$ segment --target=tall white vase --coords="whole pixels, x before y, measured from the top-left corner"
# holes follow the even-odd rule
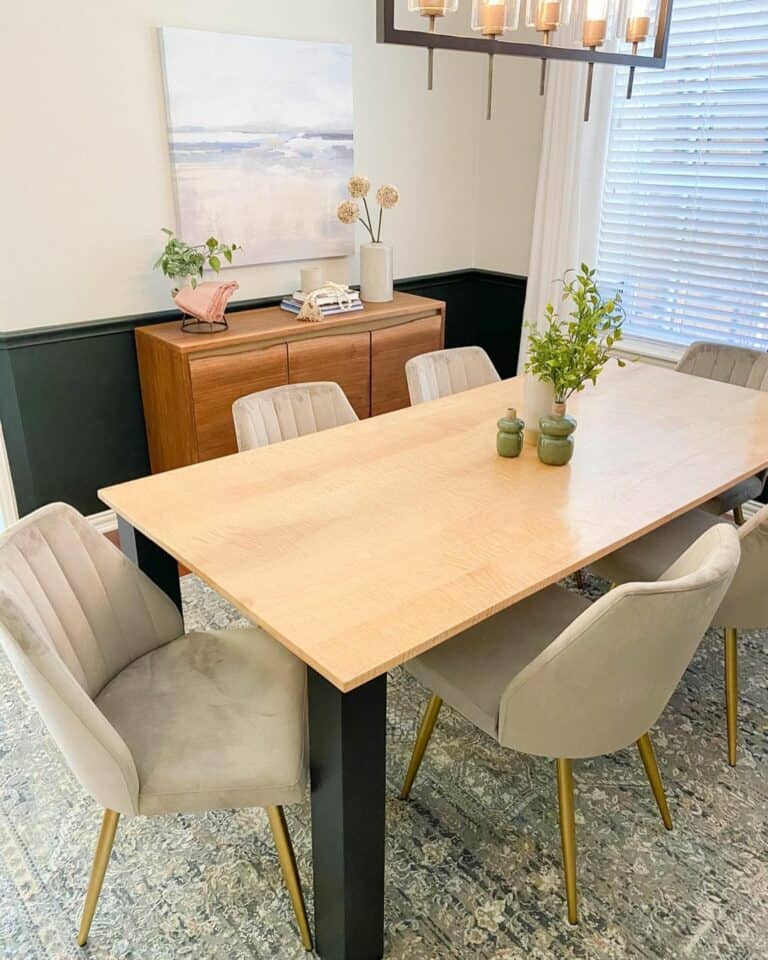
[[[539,429],[539,419],[543,416],[551,413],[554,402],[554,390],[552,384],[540,380],[531,374],[526,374],[524,383],[523,404],[524,408],[523,415],[526,424],[525,437],[527,443],[534,444],[538,443]]]
[[[393,248],[383,243],[368,243],[360,247],[360,271],[361,285],[360,296],[363,301],[374,302],[390,302],[394,299],[393,282]]]

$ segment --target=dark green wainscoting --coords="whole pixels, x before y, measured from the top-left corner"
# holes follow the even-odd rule
[[[20,514],[25,514],[48,502],[62,500],[89,514],[105,509],[95,494],[100,487],[148,474],[149,467],[133,333],[135,327],[180,317],[174,310],[123,318],[0,334],[0,413]],[[526,286],[525,278],[472,269],[403,280],[396,285],[401,290],[447,301],[446,343],[448,347],[477,344],[487,349],[503,378],[515,375]],[[278,304],[280,298],[239,302],[232,311]]]

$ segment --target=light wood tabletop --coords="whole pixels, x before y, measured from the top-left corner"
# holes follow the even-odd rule
[[[520,460],[504,460],[496,456],[496,421],[510,405],[522,409],[522,380],[518,378],[307,437],[111,487],[99,493],[106,504],[195,573],[342,691],[350,690],[567,575],[768,466],[768,394],[638,364],[606,370],[599,385],[574,398],[568,409],[579,419],[574,459],[564,468],[542,466],[533,447],[526,446]]]

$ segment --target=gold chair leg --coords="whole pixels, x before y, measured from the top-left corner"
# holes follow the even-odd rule
[[[725,628],[725,673],[728,755],[728,761],[731,766],[736,766],[737,762],[738,703],[739,699],[738,650],[738,634],[735,628]]]
[[[416,741],[401,793],[399,798],[405,801],[409,797],[414,781],[422,762],[428,744],[436,724],[443,701],[440,697],[433,695],[427,707],[419,729]]]
[[[639,752],[664,824],[667,830],[672,830],[673,826],[664,788],[650,736],[646,734],[637,741]]]
[[[568,910],[568,920],[570,924],[578,924],[576,860],[575,821],[572,764],[569,759],[556,759],[560,828]]]
[[[743,506],[738,506],[733,509],[734,520],[737,526],[741,526],[745,524],[745,519],[743,510]]]
[[[281,806],[271,806],[266,808],[276,847],[280,864],[292,903],[304,948],[309,953],[313,948],[312,938],[307,918],[303,894],[292,845],[283,809]]]
[[[87,894],[77,941],[79,946],[84,946],[87,942],[91,925],[96,909],[104,878],[117,830],[120,814],[108,809],[104,813],[101,830],[93,862]]]

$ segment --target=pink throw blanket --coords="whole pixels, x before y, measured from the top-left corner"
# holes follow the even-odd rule
[[[200,282],[194,289],[190,286],[179,290],[173,298],[178,307],[186,314],[209,323],[220,322],[223,318],[228,301],[239,287],[237,282],[220,283],[215,281]]]

